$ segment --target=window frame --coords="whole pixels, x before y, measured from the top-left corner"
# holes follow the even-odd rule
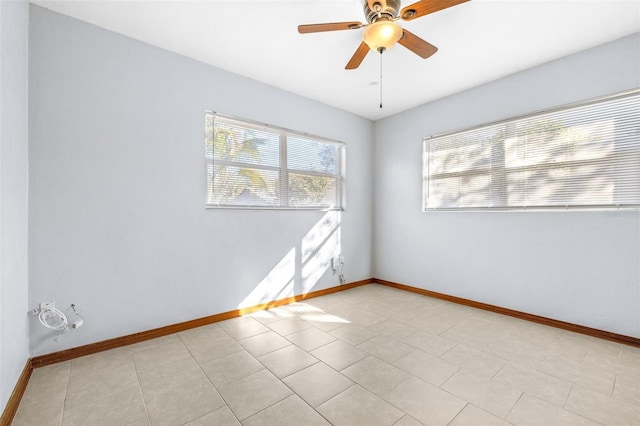
[[[205,209],[255,210],[289,210],[312,211],[344,211],[346,202],[345,191],[345,168],[346,143],[328,138],[234,116],[220,113],[210,110],[205,110]],[[230,204],[217,204],[209,202],[209,166],[214,167],[215,163],[228,165],[234,167],[244,167],[259,170],[278,172],[279,186],[279,205],[252,205]],[[213,119],[214,127],[216,118],[230,124],[258,131],[264,131],[278,134],[279,148],[279,156],[278,166],[256,164],[237,161],[215,160],[215,156],[208,158],[206,142],[207,138],[206,125],[209,118]],[[287,148],[289,137],[335,145],[337,147],[336,174],[324,173],[309,170],[290,168],[288,163]],[[289,187],[289,174],[323,177],[334,179],[336,183],[335,194],[336,206],[290,206]]]
[[[573,109],[590,106],[609,101],[634,97],[640,97],[640,88],[563,105],[553,108],[536,111],[531,113],[450,132],[424,137],[422,143],[422,212],[505,211],[550,211],[559,210],[563,211],[570,210],[574,211],[587,210],[606,210],[625,209],[636,210],[640,208],[640,202],[627,204],[584,204],[548,205],[517,205],[458,207],[428,207],[431,174],[429,156],[429,143],[438,138],[444,138],[486,129],[496,126],[503,126],[513,125],[550,114],[567,111]],[[512,170],[504,166],[497,170],[506,173]],[[464,175],[466,172],[451,172],[450,174]],[[598,163],[600,159],[594,159],[591,163]],[[519,168],[526,169],[528,166],[520,166],[513,169]],[[508,197],[509,191],[505,190],[504,195]],[[531,165],[529,170],[537,168]],[[487,170],[492,173],[491,168],[481,170]],[[634,152],[640,150],[640,145]],[[545,166],[551,163],[545,162]]]

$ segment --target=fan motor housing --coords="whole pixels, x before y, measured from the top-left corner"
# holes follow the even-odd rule
[[[379,11],[373,10],[370,8],[368,2],[364,0],[364,12],[367,22],[372,23],[376,21],[381,18],[393,19],[398,17],[398,14],[400,10],[400,0],[385,0],[386,7],[383,3],[377,3],[381,6]]]

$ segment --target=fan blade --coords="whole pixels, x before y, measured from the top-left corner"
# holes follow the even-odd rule
[[[362,42],[352,57],[349,61],[345,68],[345,69],[349,70],[358,68],[361,63],[367,54],[370,50],[369,46],[366,43]]]
[[[326,23],[319,24],[315,24],[299,25],[298,28],[299,33],[304,34],[310,33],[331,31],[344,30],[348,30],[361,28],[364,25],[360,22],[354,21],[352,22]]]
[[[403,8],[401,11],[400,16],[403,20],[410,20],[432,13],[457,5],[468,1],[470,0],[422,0]]]
[[[428,58],[437,52],[438,48],[412,33],[405,29],[403,29],[403,33],[401,37],[397,42],[402,45],[406,48],[413,52],[424,59]]]

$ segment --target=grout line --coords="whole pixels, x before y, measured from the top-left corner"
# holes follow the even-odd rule
[[[613,384],[611,388],[611,392],[609,396],[611,398],[613,398],[614,397],[615,389],[617,381],[618,376],[617,373],[614,373],[614,380]]]
[[[508,416],[509,416],[515,407],[525,394],[525,392],[521,392],[518,398],[512,406],[504,417],[503,420],[507,421],[506,420]]]
[[[128,351],[136,374],[136,381],[138,385],[138,389],[139,389],[145,411],[146,417],[149,424],[151,426],[151,422],[149,413],[146,400],[145,395],[140,382],[140,378],[137,365],[133,356],[133,353],[130,347]]]
[[[73,366],[73,361],[69,361],[69,369],[67,379],[67,383],[65,389],[65,397],[62,404],[62,410],[60,414],[59,425],[59,426],[63,426],[62,425],[64,421],[64,414],[65,416],[67,398],[68,396],[69,384],[71,380],[71,370]]]
[[[460,414],[465,410],[467,406],[472,405],[467,401],[465,401],[466,403],[460,410],[447,424],[447,425],[451,425]]]
[[[566,405],[573,390],[576,385],[574,383],[570,382],[571,383],[571,387],[566,397],[564,403],[563,401],[562,408],[567,410]]]

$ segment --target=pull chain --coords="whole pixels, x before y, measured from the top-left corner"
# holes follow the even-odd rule
[[[379,108],[381,109],[383,108],[382,99],[383,90],[382,83],[382,75],[383,69],[382,58],[382,54],[384,51],[384,49],[382,48],[378,51],[380,51],[380,101]]]

